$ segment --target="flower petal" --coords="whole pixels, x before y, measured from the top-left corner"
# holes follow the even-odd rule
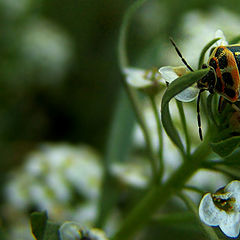
[[[170,83],[179,77],[173,69],[173,67],[169,66],[164,66],[166,67],[161,67],[159,70],[159,71],[163,78],[166,82]]]
[[[211,193],[208,193],[204,195],[200,203],[199,210],[199,215],[201,220],[206,224],[212,226],[218,226],[221,220],[222,215],[220,210],[214,205],[211,195]]]
[[[221,224],[220,222],[219,226],[223,232],[223,233],[229,237],[231,237],[235,238],[239,235],[240,227],[240,213],[238,212],[234,212],[230,214],[227,214],[227,216],[221,219]]]
[[[151,85],[152,85],[152,81],[144,78],[145,72],[145,70],[136,68],[126,68],[125,67],[124,72],[126,75],[126,79],[128,84],[134,87],[138,88],[142,88],[147,87]]]
[[[190,87],[188,88],[187,88],[175,96],[176,99],[182,102],[189,102],[193,101],[197,97],[199,93],[199,89],[194,87]]]
[[[225,187],[224,191],[232,193],[232,195],[235,199],[234,206],[239,212],[240,210],[240,181],[236,180],[231,182]]]
[[[166,82],[170,83],[179,77],[187,73],[187,71],[186,67],[176,67],[166,66],[160,68],[159,71],[162,76],[162,77]],[[193,87],[189,87],[181,92],[175,96],[176,99],[183,102],[188,102],[192,101],[198,96],[199,90],[198,88]]]
[[[91,239],[96,240],[108,240],[105,234],[102,230],[96,228],[92,228],[89,233]]]
[[[82,236],[81,235],[80,230],[82,229],[80,225],[78,223],[70,221],[68,221],[61,225],[61,226],[59,230],[60,235],[60,239],[63,240],[80,240]]]
[[[216,42],[215,45],[218,46],[224,46],[228,45],[228,41],[227,43],[224,33],[223,34],[222,30],[218,29],[215,33],[215,38],[222,38]]]

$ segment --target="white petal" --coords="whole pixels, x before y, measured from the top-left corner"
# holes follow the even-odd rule
[[[152,85],[152,81],[144,78],[145,72],[145,70],[136,68],[126,68],[125,67],[124,72],[126,75],[126,79],[128,83],[128,84],[134,87],[141,88],[147,87],[151,85]]]
[[[235,238],[239,235],[240,225],[240,213],[236,212],[236,213],[234,212],[230,214],[227,214],[227,217],[221,219],[221,224],[220,222],[219,226],[226,236],[231,237]]]
[[[236,180],[231,182],[225,187],[225,191],[228,192],[232,193],[232,195],[235,199],[236,201],[234,203],[235,208],[239,210],[237,211],[240,211],[240,181]]]
[[[170,83],[179,77],[176,73],[175,71],[174,73],[173,67],[169,66],[164,66],[166,67],[161,67],[159,70],[160,74],[161,74],[163,79],[168,82]]]
[[[70,222],[66,222],[63,224],[62,225],[59,230],[60,235],[60,239],[63,240],[80,240],[81,238],[81,236],[79,230],[81,230],[81,228],[79,224],[74,222],[68,221]]]
[[[176,67],[167,66],[159,68],[159,71],[162,76],[162,77],[166,82],[170,83],[179,77],[179,75],[175,72],[177,72],[182,75],[186,74],[187,72],[187,71],[186,67]],[[194,87],[190,87],[184,90],[180,93],[175,96],[176,99],[183,102],[189,102],[194,100],[197,96],[200,90]]]
[[[149,170],[148,166],[144,166],[146,165],[141,162],[140,163],[136,162],[137,163],[134,162],[130,163],[116,163],[112,164],[111,169],[112,174],[117,177],[123,182],[132,186],[139,188],[144,188],[147,186],[148,182],[147,180],[149,176],[148,175]]]
[[[176,99],[183,102],[190,102],[194,100],[198,96],[199,90],[199,89],[194,87],[190,87],[188,88],[187,88],[175,96]]]
[[[96,228],[92,228],[89,235],[91,235],[89,236],[93,238],[91,239],[100,240],[107,240],[107,238],[105,234],[102,230]]]
[[[225,191],[228,192],[240,192],[240,181],[236,180],[235,180],[231,182],[225,187]]]
[[[222,38],[216,42],[215,45],[218,46],[224,46],[228,45],[228,41],[227,43],[224,33],[222,31],[218,29],[215,33],[215,38]]]
[[[208,193],[204,195],[200,203],[199,210],[199,215],[201,220],[206,224],[212,226],[218,226],[221,220],[222,214],[221,216],[221,212],[214,204],[210,193]]]

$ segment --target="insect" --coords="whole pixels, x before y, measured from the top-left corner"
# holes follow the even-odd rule
[[[197,88],[200,90],[198,94],[197,103],[197,114],[199,133],[200,139],[203,140],[202,134],[200,114],[200,96],[203,91],[207,90],[212,94],[215,92],[220,95],[219,104],[218,108],[220,113],[223,103],[227,102],[231,103],[235,110],[240,111],[240,109],[234,103],[239,100],[240,76],[239,77],[240,67],[240,43],[235,45],[223,46],[219,46],[214,48],[210,56],[207,64],[203,64],[202,68],[210,67],[210,71],[201,79],[197,83]],[[190,71],[194,71],[188,64],[177,47],[174,41],[170,37],[170,40],[182,61]]]

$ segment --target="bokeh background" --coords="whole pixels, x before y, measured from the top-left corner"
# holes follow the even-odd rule
[[[5,189],[11,179],[11,174],[21,170],[29,160],[31,154],[36,151],[40,151],[42,144],[50,143],[64,149],[66,144],[74,148],[82,144],[90,146],[96,153],[100,162],[106,150],[107,141],[117,107],[118,98],[121,94],[121,74],[118,66],[117,45],[119,30],[123,15],[127,8],[134,1],[124,0],[117,1],[103,0],[41,0],[37,1],[27,0],[0,0],[0,150],[1,208],[0,216],[3,232],[8,231],[16,218],[23,216],[19,213],[6,211],[5,205],[9,198],[14,198],[14,194],[7,195]],[[146,68],[154,66],[158,67],[166,65],[180,65],[181,63],[168,40],[169,35],[174,38],[191,65],[196,66],[199,52],[201,47],[214,37],[214,32],[219,28],[223,30],[229,38],[240,34],[240,5],[239,1],[230,0],[226,1],[188,0],[183,1],[173,0],[148,0],[134,16],[131,23],[128,40],[128,54],[131,66]],[[134,119],[126,102],[126,114],[132,120],[126,123],[126,129],[133,129]],[[21,211],[27,214],[39,208],[35,204],[28,206]],[[169,235],[165,233],[166,239],[173,239],[174,232]],[[126,134],[127,144],[132,139],[131,134]],[[31,181],[25,181],[25,186],[31,185]],[[191,238],[191,234],[183,236]]]

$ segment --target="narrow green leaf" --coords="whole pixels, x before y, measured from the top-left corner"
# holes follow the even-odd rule
[[[240,35],[239,35],[235,37],[229,41],[230,46],[232,44],[236,44],[240,42]]]
[[[119,194],[119,190],[116,186],[115,181],[110,172],[110,165],[115,161],[121,162],[125,161],[130,151],[132,144],[132,138],[133,128],[136,121],[127,96],[123,90],[121,90],[118,101],[116,105],[114,116],[111,127],[109,133],[108,141],[107,141],[105,154],[103,159],[103,163],[105,166],[105,171],[103,180],[101,196],[99,200],[99,206],[98,216],[96,222],[96,226],[100,228],[104,226],[106,220],[111,210],[115,205],[118,199]]]
[[[209,96],[208,94],[207,101],[207,109],[208,115],[213,123],[214,123],[215,126],[219,126],[218,125],[216,121],[215,116],[213,112],[213,105],[212,107],[213,103],[213,98],[214,94],[210,94]]]
[[[36,240],[60,240],[58,230],[60,226],[59,224],[56,224],[52,222],[48,221],[47,212],[45,211],[43,212],[36,212],[32,213],[30,218],[31,220],[32,232]]]
[[[191,72],[180,77],[171,83],[168,87],[163,97],[161,106],[161,110],[162,122],[165,130],[168,135],[171,139],[182,152],[184,152],[184,147],[179,135],[176,129],[173,124],[170,114],[169,109],[169,101],[179,93],[196,82],[202,78],[208,73],[209,69],[209,68],[206,69],[204,69],[193,72]]]
[[[134,1],[127,10],[123,18],[121,27],[120,28],[119,38],[118,47],[118,54],[119,64],[122,71],[123,71],[124,68],[127,67],[128,63],[127,52],[127,43],[126,45],[128,27],[129,27],[131,19],[134,14],[137,10],[139,8],[147,1],[145,0],[136,0],[138,1]]]
[[[52,222],[48,221],[45,229],[44,238],[42,239],[47,240],[60,240],[59,233],[58,229],[59,230],[60,225]]]
[[[222,157],[225,157],[231,154],[236,148],[240,146],[240,136],[233,136],[235,137],[228,138],[224,140],[215,143],[211,143],[211,148],[212,146],[213,151]]]
[[[224,158],[225,159],[221,162],[223,163],[232,166],[230,165],[235,165],[240,166],[240,160],[239,162],[240,156],[240,148],[237,148],[239,149],[235,149],[237,150],[235,151],[230,155]]]
[[[206,44],[201,53],[199,58],[199,62],[198,69],[201,69],[204,61],[205,55],[208,49],[216,42],[221,38],[216,38],[214,39],[207,44]]]
[[[215,166],[217,167],[212,167],[213,170],[220,172],[236,180],[240,179],[240,167],[238,166],[226,166],[225,163],[223,164]]]
[[[44,212],[36,212],[32,213],[30,218],[31,220],[31,222],[32,232],[35,237],[36,240],[43,240],[44,238],[44,233],[46,228],[47,222],[47,214],[44,210]]]
[[[189,136],[188,130],[187,128],[186,117],[184,111],[184,110],[182,102],[181,102],[176,99],[176,103],[178,108],[181,121],[185,137],[186,145],[186,149],[187,155],[190,155],[191,149],[191,142]]]

